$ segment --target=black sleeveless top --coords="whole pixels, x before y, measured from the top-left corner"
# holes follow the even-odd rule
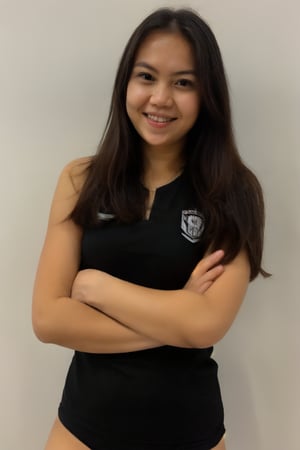
[[[217,375],[217,364],[211,357],[212,349],[188,349],[169,346],[163,346],[158,348],[125,353],[95,354],[75,352],[67,377],[59,412],[59,419],[76,437],[93,450],[208,450],[215,446],[224,434],[223,409]],[[197,207],[185,172],[172,182],[157,189],[150,218],[130,225],[121,224],[112,219],[100,227],[84,231],[82,244],[81,269],[88,268],[98,269],[125,280],[148,287],[169,290],[182,288],[196,265],[203,255],[201,236],[204,226],[204,219]]]

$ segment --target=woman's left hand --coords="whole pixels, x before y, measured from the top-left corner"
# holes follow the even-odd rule
[[[219,250],[214,252],[203,257],[196,266],[186,284],[183,289],[189,290],[199,294],[203,294],[211,287],[214,282],[224,271],[224,266],[220,263],[224,256],[224,250]]]
[[[101,303],[101,292],[103,285],[105,273],[98,270],[92,269],[86,269],[78,272],[73,283],[72,288],[71,297],[81,302],[89,305],[95,308],[100,309]]]

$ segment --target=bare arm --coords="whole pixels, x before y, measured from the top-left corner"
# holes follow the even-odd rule
[[[101,312],[70,298],[72,285],[78,271],[79,263],[82,232],[71,220],[66,219],[76,203],[82,182],[82,166],[77,162],[69,164],[61,174],[52,204],[46,238],[40,259],[36,277],[33,295],[32,317],[34,330],[37,336],[41,341],[60,345],[81,351],[101,353],[127,352],[160,346],[163,345],[159,340],[147,337]]]
[[[82,183],[82,165],[78,161],[68,165],[62,173],[59,180],[52,204],[46,237],[38,268],[34,287],[32,313],[33,327],[38,338],[43,342],[52,343],[85,352],[98,353],[128,352],[161,346],[167,343],[157,338],[146,336],[143,332],[133,329],[125,322],[119,321],[118,317],[112,318],[109,313],[100,312],[88,305],[71,298],[71,291],[74,280],[78,272],[79,265],[82,231],[73,221],[66,219],[72,210],[77,200]],[[202,261],[200,270],[196,271],[187,284],[193,292],[204,293],[222,271],[222,267],[212,268],[216,261],[211,259]]]
[[[249,264],[246,252],[241,251],[233,261],[225,267],[224,271],[203,294],[193,289],[194,279],[198,276],[197,272],[208,259],[202,260],[192,275],[190,281],[184,289],[172,291],[163,291],[146,288],[126,282],[99,271],[83,271],[78,274],[74,286],[74,296],[106,313],[139,332],[170,345],[201,348],[213,345],[222,338],[231,325],[238,311],[246,291],[249,280]]]

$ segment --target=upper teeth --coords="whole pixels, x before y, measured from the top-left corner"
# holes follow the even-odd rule
[[[173,120],[169,118],[165,118],[149,114],[148,113],[148,118],[154,121],[163,123],[166,122]]]

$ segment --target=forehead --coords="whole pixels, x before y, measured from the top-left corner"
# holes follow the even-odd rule
[[[168,66],[170,70],[180,70],[184,69],[189,70],[195,69],[195,60],[192,46],[182,34],[178,32],[160,31],[154,31],[147,36],[138,48],[135,59],[135,64],[142,61],[154,66]]]

